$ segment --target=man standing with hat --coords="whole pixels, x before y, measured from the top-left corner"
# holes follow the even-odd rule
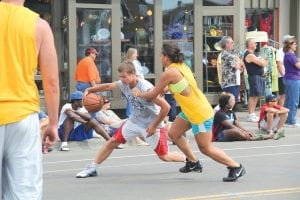
[[[85,57],[79,61],[79,62],[77,66],[75,74],[75,80],[77,81],[76,85],[76,89],[82,92],[84,92],[86,88],[92,87],[101,82],[99,72],[94,62],[98,54],[97,50],[94,48],[87,48],[85,51]]]

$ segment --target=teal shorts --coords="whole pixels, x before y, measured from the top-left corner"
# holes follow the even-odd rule
[[[195,136],[196,135],[199,133],[207,132],[207,133],[211,132],[212,128],[213,121],[213,117],[205,121],[201,124],[194,124],[191,122],[190,122],[192,130],[192,132]],[[180,112],[178,116],[179,116],[186,121],[189,121],[186,116],[183,112]]]

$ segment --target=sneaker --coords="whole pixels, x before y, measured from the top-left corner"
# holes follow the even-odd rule
[[[83,170],[76,175],[76,178],[83,178],[97,176],[96,165],[92,163],[88,165],[87,165],[84,170]]]
[[[295,128],[300,127],[300,124],[296,123],[297,124],[285,124],[284,127],[289,128]]]
[[[246,172],[245,168],[240,164],[240,167],[227,167],[229,171],[229,172],[228,176],[223,178],[223,181],[226,182],[231,182],[236,181],[239,177],[243,176]]]
[[[187,173],[192,171],[201,173],[202,172],[202,168],[203,168],[199,160],[195,163],[194,163],[190,161],[186,161],[186,162],[185,166],[179,169],[180,172],[183,173]]]
[[[250,122],[258,122],[259,120],[259,118],[255,115],[249,115],[247,121]]]
[[[283,137],[285,137],[285,130],[283,129],[279,129],[281,130],[278,130],[274,137],[275,140],[277,140]]]
[[[61,151],[69,151],[71,149],[66,145],[62,146],[58,149]]]
[[[123,144],[119,144],[116,148],[115,146],[115,149],[123,149],[124,147],[124,145]]]

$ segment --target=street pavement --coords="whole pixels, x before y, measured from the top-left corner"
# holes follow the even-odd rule
[[[177,170],[185,164],[181,163],[167,163],[159,160],[149,146],[141,146],[125,145],[123,149],[116,149],[104,163],[98,167],[98,176],[89,178],[79,179],[75,178],[76,174],[92,161],[104,141],[98,138],[82,142],[70,142],[70,152],[59,152],[57,143],[53,152],[43,155],[44,178],[43,199],[48,200],[94,200],[98,199],[106,200],[219,200],[300,200],[300,128],[286,128],[286,137],[279,140],[274,140],[239,142],[215,142],[214,145],[222,149],[233,158],[244,165],[247,171],[245,175],[236,182],[230,183],[222,183],[222,178],[228,174],[226,167],[216,162],[200,153],[194,141],[192,133],[188,132],[187,136],[194,152],[204,165],[203,173],[195,173],[182,174]],[[257,130],[257,123],[246,122],[247,112],[238,112],[237,115],[242,125],[251,130]],[[180,150],[174,145],[170,144],[170,150]]]

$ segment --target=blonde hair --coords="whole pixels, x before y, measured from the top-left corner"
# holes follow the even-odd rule
[[[134,64],[129,60],[126,60],[124,61],[119,65],[118,70],[119,73],[124,72],[124,71],[129,74],[136,74],[136,72]]]
[[[135,48],[129,48],[127,51],[126,55],[126,59],[132,60],[130,59],[132,59],[132,55],[136,52],[137,52],[137,49]]]
[[[290,50],[292,44],[297,42],[295,38],[296,37],[292,37],[287,39],[284,41],[283,49],[283,53],[284,51],[285,53]]]

